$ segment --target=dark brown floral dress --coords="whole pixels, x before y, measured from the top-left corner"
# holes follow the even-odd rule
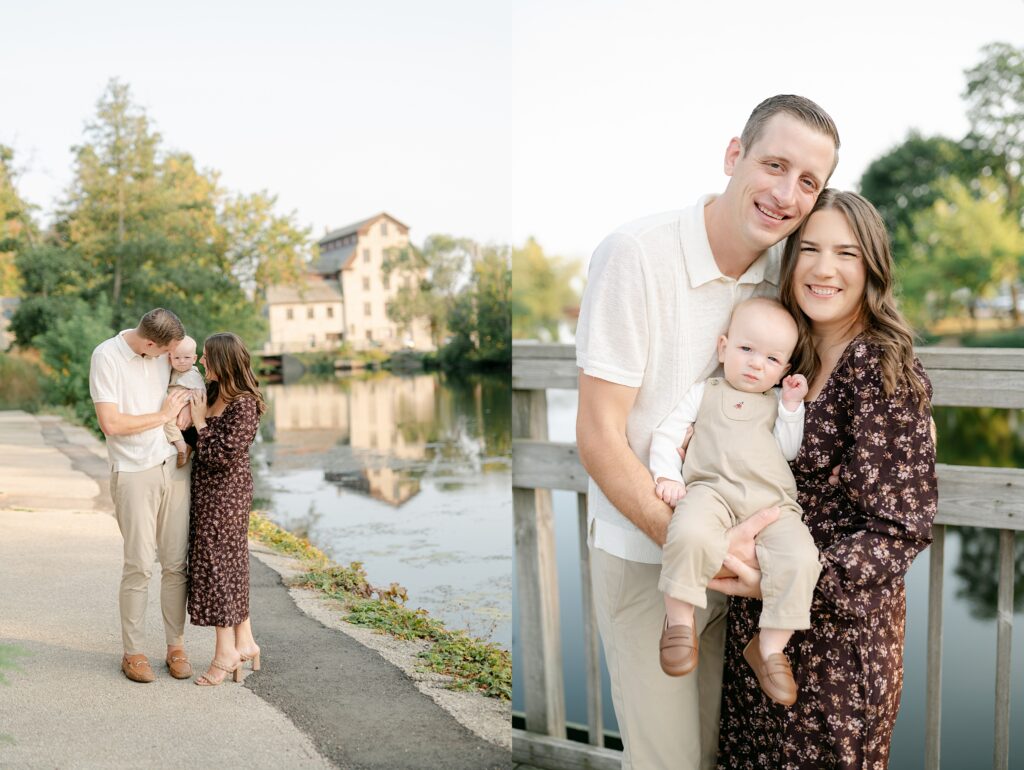
[[[236,625],[249,618],[249,565],[247,534],[253,491],[249,452],[259,424],[259,414],[255,399],[243,396],[230,403],[220,415],[207,418],[207,426],[196,436],[191,481],[191,509],[188,570],[188,610],[192,625],[228,627]]]
[[[787,649],[800,692],[793,707],[778,706],[765,697],[741,652],[757,629],[760,601],[734,598],[729,612],[722,700],[719,769],[791,768],[885,770],[902,689],[905,606],[904,576],[914,558],[930,543],[937,493],[929,409],[919,411],[912,396],[901,388],[891,399],[883,393],[879,349],[861,336],[849,345],[817,399],[807,405],[803,445],[792,466],[806,523],[818,547],[823,568],[812,603],[811,630],[795,632]],[[842,464],[841,483],[834,488],[827,483],[831,468]]]

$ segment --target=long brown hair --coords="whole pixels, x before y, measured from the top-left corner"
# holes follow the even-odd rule
[[[882,352],[881,363],[884,393],[890,397],[901,387],[909,388],[921,410],[927,405],[928,395],[924,384],[915,371],[912,330],[898,309],[894,297],[894,267],[889,238],[884,222],[873,205],[859,194],[829,188],[822,192],[808,217],[788,240],[784,251],[780,284],[780,299],[797,321],[800,334],[797,346],[791,359],[791,371],[802,373],[811,381],[820,370],[821,362],[811,336],[811,323],[797,303],[794,277],[804,231],[811,216],[819,210],[833,209],[844,215],[860,247],[865,265],[866,283],[860,311],[864,337],[880,347]]]
[[[239,337],[231,332],[221,332],[210,336],[205,340],[203,350],[206,361],[206,369],[217,377],[217,382],[210,382],[208,386],[208,400],[211,404],[220,395],[226,405],[241,397],[251,397],[256,400],[258,412],[261,416],[266,408],[251,367],[250,355]]]

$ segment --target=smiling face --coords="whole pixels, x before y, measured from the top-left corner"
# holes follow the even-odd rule
[[[727,334],[720,337],[718,346],[719,360],[723,365],[725,379],[737,390],[753,393],[764,393],[779,383],[789,368],[789,359],[797,343],[797,322],[777,303],[752,300],[738,306],[734,312]]]
[[[759,253],[782,240],[794,231],[813,206],[835,165],[836,147],[832,139],[788,113],[780,112],[769,119],[756,141],[746,149],[736,137],[731,141],[726,153],[725,172],[732,178],[720,199],[727,204],[730,234],[740,239],[745,247],[753,253]]]
[[[864,253],[845,215],[835,208],[822,208],[811,215],[800,236],[799,250],[793,271],[792,284],[793,298],[816,329],[843,329],[857,326],[861,321],[867,275]]]

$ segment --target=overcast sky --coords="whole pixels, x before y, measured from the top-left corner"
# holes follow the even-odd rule
[[[201,167],[217,169],[226,188],[244,193],[267,189],[317,235],[384,209],[411,226],[414,242],[435,231],[517,244],[533,234],[548,252],[585,259],[607,231],[628,219],[689,204],[704,192],[723,189],[722,156],[755,104],[773,93],[796,92],[813,98],[834,115],[844,143],[834,185],[852,189],[869,162],[902,140],[910,128],[959,138],[966,130],[963,70],[979,61],[981,46],[997,40],[1024,47],[1024,0],[865,0],[833,4],[806,0],[772,3],[700,1],[458,2],[259,2],[45,2],[5,7],[0,62],[0,143],[15,147],[22,194],[40,207],[43,222],[71,180],[71,153],[109,78],[127,81],[170,148],[190,152]]]

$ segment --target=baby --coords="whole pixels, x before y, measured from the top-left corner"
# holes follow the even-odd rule
[[[719,337],[718,352],[725,379],[712,378],[693,386],[653,434],[650,462],[659,498],[676,508],[667,532],[659,588],[664,594],[666,617],[659,646],[661,668],[672,677],[688,674],[697,666],[698,645],[694,621],[694,606],[707,607],[706,587],[720,568],[728,549],[727,529],[766,507],[780,506],[780,517],[755,538],[763,599],[760,628],[743,652],[767,696],[787,706],[796,701],[797,689],[784,649],[794,630],[809,628],[811,599],[820,570],[816,546],[801,519],[794,478],[787,462],[797,456],[802,438],[807,380],[801,375],[786,376],[779,396],[775,388],[786,372],[799,335],[796,322],[778,301],[755,297],[736,306],[726,335]],[[690,424],[695,425],[681,474],[678,448]]]
[[[170,354],[171,372],[168,393],[177,390],[206,389],[206,384],[195,364],[197,357],[197,344],[193,338],[186,335]],[[164,424],[164,431],[168,441],[174,445],[177,450],[177,467],[183,467],[187,462],[191,449],[185,442],[176,422],[172,420]]]

